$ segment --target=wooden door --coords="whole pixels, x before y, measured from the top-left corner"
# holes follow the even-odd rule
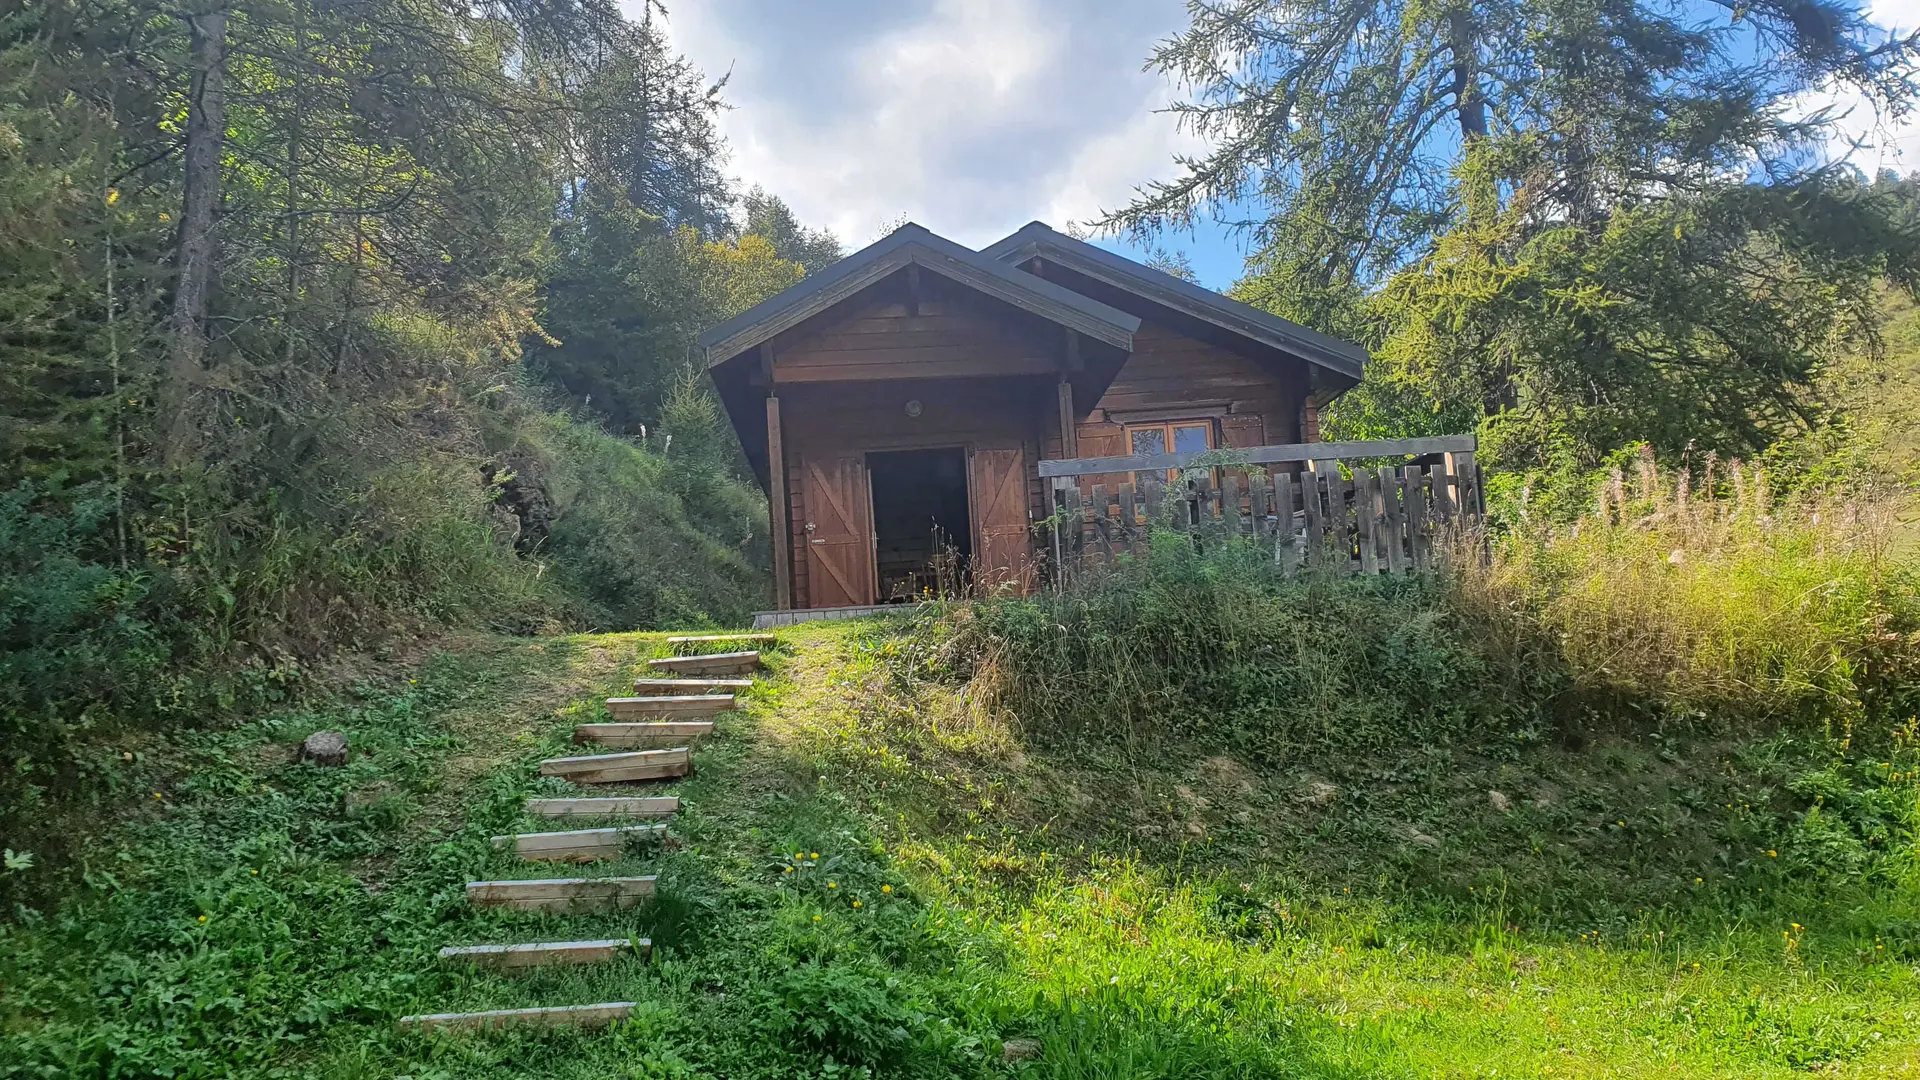
[[[866,469],[862,457],[806,458],[804,473],[805,536],[810,608],[868,605],[873,603],[875,572],[872,560],[871,503]]]
[[[977,535],[973,560],[974,586],[989,591],[1010,585],[1024,592],[1030,570],[1031,545],[1024,452],[1020,449],[978,450],[972,455],[970,497]]]

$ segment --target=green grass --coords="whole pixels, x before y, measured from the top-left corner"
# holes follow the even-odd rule
[[[558,786],[533,771],[660,647],[656,635],[461,639],[413,671],[377,669],[335,702],[143,752],[124,789],[139,808],[90,847],[89,889],[49,915],[24,917],[0,931],[0,1076],[625,1077],[977,1076],[1356,1077],[1914,1075],[1920,1064],[1920,909],[1913,881],[1888,860],[1870,874],[1797,874],[1813,799],[1906,788],[1813,742],[1624,737],[1576,750],[1554,745],[1407,747],[1249,763],[1199,745],[1032,740],[955,698],[955,684],[928,677],[912,627],[863,622],[795,629],[743,711],[725,716],[694,777],[658,788],[686,799],[672,851],[642,851],[591,873],[659,872],[661,901],[623,914],[538,917],[470,912],[460,890],[468,878],[527,874],[486,839],[522,826],[521,799]],[[638,1001],[636,1019],[609,1033],[420,1037],[393,1029],[403,1013],[601,1001]],[[444,944],[630,935],[653,937],[655,958],[517,977],[442,968],[432,956]],[[290,743],[324,725],[348,729],[358,753],[344,771],[289,763]],[[999,1046],[1013,1035],[1043,1040],[1038,1060],[1008,1066]],[[1839,778],[1814,797],[1787,788],[1816,762]]]

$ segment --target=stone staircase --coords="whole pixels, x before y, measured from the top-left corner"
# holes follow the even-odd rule
[[[752,689],[752,680],[743,676],[760,667],[759,647],[775,645],[774,634],[670,636],[670,647],[690,654],[651,661],[650,669],[679,677],[635,679],[635,697],[607,699],[616,722],[577,725],[574,744],[618,751],[549,759],[539,763],[539,775],[562,778],[576,785],[619,784],[676,779],[693,773],[693,747],[713,733],[717,716],[736,708],[738,694]],[[622,794],[530,798],[524,810],[533,819],[588,819],[595,827],[552,831],[528,831],[493,837],[494,847],[527,862],[592,863],[616,859],[641,846],[657,849],[681,803],[677,797]],[[477,908],[571,915],[624,910],[648,901],[656,893],[655,875],[470,881],[466,886],[467,903]],[[554,966],[599,964],[651,953],[651,941],[643,938],[606,939],[448,946],[439,951],[441,961],[516,972]],[[412,1015],[400,1019],[402,1029],[465,1031],[520,1027],[604,1028],[629,1016],[632,1002],[603,1002],[590,1004]],[[752,645],[742,652],[701,653],[696,649]]]

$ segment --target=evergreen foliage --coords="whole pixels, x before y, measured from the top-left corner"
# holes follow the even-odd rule
[[[608,0],[450,5],[414,0],[261,0],[186,6],[135,0],[53,0],[0,14],[0,558],[0,833],[58,862],[56,801],[88,790],[90,742],[169,722],[214,722],[283,697],[337,647],[376,647],[397,633],[466,625],[525,632],[572,622],[608,628],[742,619],[766,594],[766,512],[692,363],[691,338],[707,325],[799,279],[804,268],[740,226],[715,119],[721,90],[670,48],[654,4],[629,19]],[[756,191],[746,214],[781,217],[810,259],[838,246]]]
[[[1210,145],[1100,224],[1147,234],[1210,211],[1240,222],[1256,243],[1239,298],[1377,348],[1370,383],[1337,407],[1330,429],[1347,438],[1484,427],[1492,465],[1546,475],[1594,468],[1607,453],[1644,439],[1665,453],[1689,447],[1748,455],[1821,421],[1816,373],[1850,342],[1872,338],[1874,292],[1883,276],[1908,289],[1916,283],[1914,230],[1882,194],[1825,161],[1823,146],[1840,134],[1836,112],[1797,109],[1801,94],[1844,87],[1890,118],[1910,109],[1918,38],[1880,32],[1852,4],[1792,1],[1701,7],[1577,0],[1467,0],[1459,3],[1230,0],[1191,4],[1191,26],[1159,47],[1151,62],[1192,89],[1174,112]]]

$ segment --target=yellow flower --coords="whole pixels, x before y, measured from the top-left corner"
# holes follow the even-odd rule
[[[803,857],[801,853],[795,853],[792,858],[797,861],[801,860]]]
[[[1697,876],[1694,883],[1697,885],[1703,884],[1703,878]]]
[[[259,869],[254,869],[250,872],[254,876],[259,876]]]
[[[852,906],[857,909],[863,906],[861,900],[856,899],[852,902]]]
[[[153,797],[158,800],[163,798],[162,794],[158,792],[154,792]]]
[[[1769,857],[1777,857],[1777,850],[1769,849],[1767,853]]]
[[[889,884],[887,885],[883,885],[882,892],[889,895],[892,891],[891,885]]]
[[[198,917],[198,921],[203,923],[208,921],[208,916],[203,914]]]
[[[794,872],[794,868],[792,866],[788,866],[784,868],[784,872],[790,874]]]
[[[827,884],[829,889],[837,889],[837,883],[831,881]]]
[[[812,852],[810,856],[812,860],[817,860],[821,857],[818,852]]]
[[[813,916],[813,921],[817,923],[821,921],[822,917],[818,915]]]
[[[120,198],[120,193],[117,188],[109,188],[105,196],[105,205],[109,207],[116,206]]]

